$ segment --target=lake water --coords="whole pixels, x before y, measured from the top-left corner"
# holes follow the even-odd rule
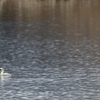
[[[12,74],[12,77],[0,77],[0,100],[100,100],[100,0],[0,0],[0,67],[2,67],[6,70],[4,71]]]

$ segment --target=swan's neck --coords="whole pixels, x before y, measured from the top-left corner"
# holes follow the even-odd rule
[[[1,72],[2,75],[4,73],[4,69],[2,69]]]

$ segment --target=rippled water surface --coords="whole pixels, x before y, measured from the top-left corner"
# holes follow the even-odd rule
[[[11,77],[0,76],[0,100],[100,100],[100,1],[98,0],[0,0],[0,67],[2,67],[6,70],[4,71],[12,74]]]

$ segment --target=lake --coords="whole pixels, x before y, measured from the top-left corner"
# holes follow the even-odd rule
[[[11,73],[12,75],[11,77],[5,76],[0,76],[0,100],[100,100],[100,0],[0,0],[0,67],[4,68],[6,73]]]

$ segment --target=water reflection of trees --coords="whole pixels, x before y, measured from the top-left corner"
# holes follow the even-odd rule
[[[76,0],[0,0],[0,11],[1,13],[3,9],[3,11],[6,10],[8,11],[8,9],[10,13],[17,12],[17,14],[24,13],[25,17],[26,16],[30,15],[28,14],[36,16],[41,13],[44,13],[45,10],[45,12],[52,9],[52,10],[59,9],[57,10],[61,9],[59,13],[64,12],[64,14],[66,10],[66,13],[69,13],[70,11],[76,14],[79,13],[80,9],[81,9],[81,12],[80,13],[87,12],[89,7],[90,8],[92,8],[89,10],[93,11],[90,13],[92,14],[96,10],[97,11],[95,12],[99,11],[95,9],[97,9],[98,9],[100,2],[99,0],[93,1],[95,0],[86,0],[88,1],[80,0],[82,1]]]
[[[54,17],[58,19],[57,22],[57,23],[61,24],[63,28],[64,27],[68,29],[66,30],[73,30],[74,32],[78,30],[79,31],[86,31],[93,33],[96,31],[97,34],[99,32],[100,20],[100,15],[99,11],[100,7],[100,0],[66,0],[0,0],[0,13],[4,15],[9,15],[4,19],[9,19],[13,21],[18,19],[19,18],[23,17],[24,20],[32,19],[37,20],[41,18],[44,19],[48,19],[46,20],[52,21]],[[62,24],[63,19],[64,20],[66,24],[63,25]]]

